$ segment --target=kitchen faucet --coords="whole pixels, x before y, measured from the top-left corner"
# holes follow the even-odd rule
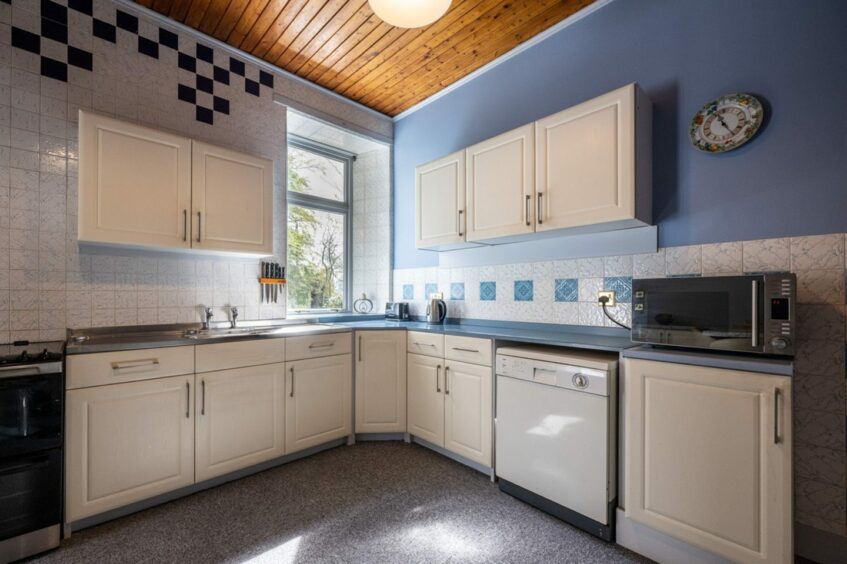
[[[235,305],[230,307],[231,319],[231,328],[235,330],[236,326],[238,315],[238,309]]]
[[[202,323],[202,329],[207,331],[210,327],[210,323],[211,319],[214,315],[211,307],[204,307],[204,319]]]

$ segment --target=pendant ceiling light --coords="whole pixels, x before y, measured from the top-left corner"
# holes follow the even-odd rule
[[[451,0],[368,0],[370,7],[377,16],[390,25],[403,28],[417,28],[431,24],[445,14],[451,4]]]

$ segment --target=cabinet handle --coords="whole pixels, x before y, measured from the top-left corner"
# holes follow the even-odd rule
[[[464,234],[462,230],[462,218],[463,210],[458,210],[457,219],[457,224],[458,236],[463,236]]]
[[[779,400],[781,395],[781,391],[779,388],[775,388],[774,391],[774,444],[778,444],[782,442],[782,439],[779,433]]]
[[[294,367],[290,367],[291,379],[291,386],[290,397],[293,398],[294,396],[295,376],[295,372]]]
[[[186,382],[186,419],[190,418],[190,382]]]
[[[751,306],[752,317],[751,332],[751,346],[754,348],[758,347],[758,280],[753,280],[751,285],[752,289]]]
[[[188,237],[187,209],[183,209],[183,242],[186,242]]]
[[[436,345],[429,343],[413,342],[414,345],[417,346],[421,347],[426,346],[434,348],[436,348]]]
[[[525,205],[525,218],[526,226],[530,226],[531,225],[530,216],[530,207],[531,195],[527,194],[526,196]]]
[[[537,224],[543,224],[543,216],[542,209],[543,211],[542,200],[543,192],[538,192],[537,197]]]
[[[445,394],[449,395],[449,366],[445,366],[445,377],[444,384]]]
[[[331,348],[334,347],[335,342],[329,342],[325,343],[316,343],[310,344],[308,348],[311,349]]]
[[[477,354],[481,351],[474,349],[463,348],[457,347],[452,347],[453,350],[458,351],[472,353],[477,353]]]
[[[440,383],[441,365],[437,365],[436,380],[436,389],[437,393],[441,393]]]
[[[111,363],[112,370],[116,371],[124,369],[137,368],[148,366],[155,368],[159,366],[159,360],[155,357],[150,359],[145,359],[125,361],[117,361]]]
[[[205,379],[201,380],[201,415],[205,415]]]
[[[362,335],[358,336],[358,362],[362,362]]]
[[[201,242],[202,224],[202,216],[200,211],[197,212],[198,222],[198,228],[197,243]]]

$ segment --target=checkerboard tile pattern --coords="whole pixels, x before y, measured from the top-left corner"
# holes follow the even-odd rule
[[[75,45],[69,38],[70,14],[74,13],[74,25],[79,25],[80,17],[94,39],[116,45],[124,41],[132,41],[137,52],[158,61],[166,49],[177,52],[177,65],[181,72],[176,94],[177,100],[191,105],[196,121],[213,125],[216,114],[230,115],[233,88],[242,88],[244,92],[260,98],[262,88],[274,90],[274,75],[230,56],[227,67],[215,64],[215,49],[197,42],[192,49],[182,48],[179,34],[160,26],[152,33],[142,31],[138,17],[116,7],[113,18],[96,17],[94,0],[65,0],[41,0],[40,4],[31,2],[28,8],[40,8],[38,23],[29,28],[13,25],[11,31],[13,47],[40,57],[40,74],[67,83],[69,66],[93,72],[96,62],[93,52]],[[8,5],[14,0],[1,0]]]

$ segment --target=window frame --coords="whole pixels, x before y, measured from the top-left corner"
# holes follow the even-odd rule
[[[307,315],[321,313],[347,313],[351,311],[352,284],[352,239],[353,229],[352,225],[353,211],[353,163],[356,158],[355,154],[293,134],[288,134],[286,150],[286,214],[286,264],[288,260],[288,213],[289,205],[295,205],[320,211],[340,214],[344,216],[344,231],[343,304],[341,309],[328,308],[324,309],[289,309],[290,302],[286,295],[286,315]],[[288,189],[288,150],[292,147],[334,160],[342,162],[344,178],[344,201],[338,201],[313,195],[293,192]]]

